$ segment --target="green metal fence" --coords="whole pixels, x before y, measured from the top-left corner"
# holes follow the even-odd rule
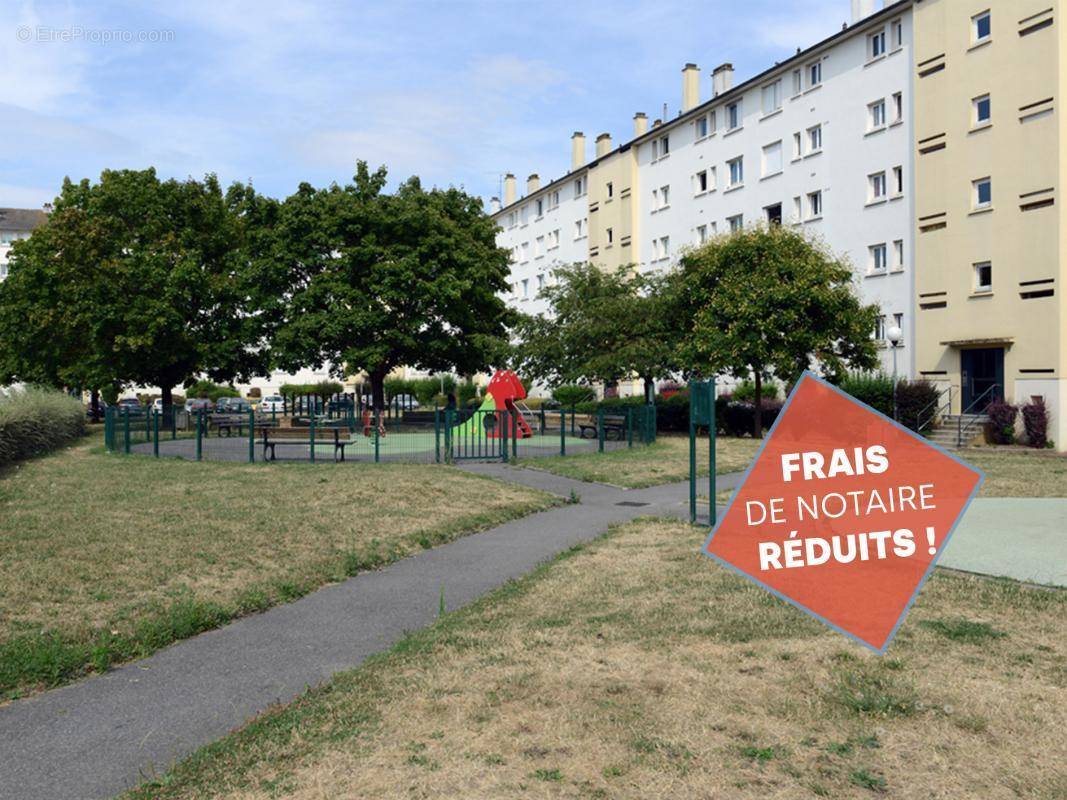
[[[105,444],[108,452],[203,460],[253,462],[264,461],[396,461],[442,463],[470,460],[509,462],[520,459],[604,452],[652,443],[657,432],[654,406],[607,407],[587,415],[572,409],[505,410],[497,411],[454,409],[413,410],[390,413],[367,411],[357,414],[356,407],[317,413],[311,404],[304,415],[276,411],[217,413],[166,408],[145,410],[108,408],[105,417]]]

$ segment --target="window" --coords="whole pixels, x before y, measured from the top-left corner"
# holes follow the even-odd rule
[[[707,242],[708,238],[708,230],[707,225],[700,225],[696,227],[697,241],[699,244],[703,244]]]
[[[698,140],[705,138],[708,134],[708,119],[706,115],[702,115],[696,119],[694,123],[695,131],[695,138]]]
[[[653,260],[656,261],[668,258],[670,253],[670,248],[669,236],[657,238],[653,238]]]
[[[822,76],[821,61],[817,61],[808,65],[809,88],[813,88],[821,84],[822,80]]]
[[[744,180],[743,157],[738,157],[727,162],[729,170],[729,186],[731,188],[743,185]]]
[[[781,99],[781,81],[779,80],[762,87],[762,109],[764,116],[769,115],[781,109],[782,104]]]
[[[606,228],[606,242],[608,246],[612,246],[614,241],[613,236],[613,228],[608,227],[610,228]]]
[[[802,219],[802,198],[798,196],[793,197],[793,222],[799,223]]]
[[[713,166],[707,169],[708,177],[708,191],[715,191],[717,187],[717,168]]]
[[[803,80],[802,71],[799,69],[794,69],[792,75],[792,93],[794,97],[802,93],[803,89]]]
[[[903,119],[903,107],[902,92],[895,92],[892,96],[893,123],[901,122]]]
[[[886,271],[887,265],[887,249],[885,243],[869,246],[869,261],[868,268],[871,273],[881,273]]]
[[[669,155],[670,149],[669,136],[664,135],[652,141],[652,160],[654,161]]]
[[[898,312],[893,315],[894,324],[898,329],[903,330],[903,314]]]
[[[715,110],[712,110],[709,114],[709,133],[714,134],[717,129],[717,114]]]
[[[669,206],[670,192],[670,187],[667,185],[653,190],[652,197],[653,197],[652,210],[656,211],[664,209]]]
[[[560,238],[560,233],[559,229],[555,229],[548,234],[548,249],[553,249],[559,246]]]
[[[537,288],[539,292],[545,287],[545,277],[542,273],[537,276]]]
[[[880,129],[884,127],[886,123],[886,110],[884,99],[872,103],[868,105],[868,131],[872,131]]]
[[[972,126],[976,127],[982,125],[989,123],[991,120],[991,102],[990,95],[986,94],[972,100],[972,107],[973,111]]]
[[[903,24],[901,19],[897,19],[892,22],[890,26],[891,34],[891,47],[895,50],[901,48],[903,45]]]
[[[822,151],[823,141],[821,125],[817,125],[808,129],[809,150],[809,154]]]
[[[974,265],[974,270],[975,292],[979,293],[992,292],[992,267],[991,262],[979,262]]]
[[[543,216],[544,208],[544,200],[539,198],[536,202],[536,211],[535,215],[537,219]]]
[[[823,210],[821,191],[816,191],[807,194],[808,207],[808,219],[815,219],[822,216]]]
[[[873,333],[873,338],[878,341],[883,341],[886,337],[886,326],[885,324],[886,320],[885,315],[878,315],[875,321],[875,325]]]
[[[903,176],[903,170],[902,166],[897,166],[892,169],[892,182],[890,191],[893,196],[899,196],[903,194],[904,187]]]
[[[972,36],[974,43],[979,43],[988,40],[991,36],[991,13],[987,11],[972,17]]]
[[[579,198],[585,194],[586,188],[586,183],[585,178],[579,178],[574,181],[574,197]]]
[[[545,245],[545,236],[538,236],[535,241],[535,245],[534,252],[535,258],[539,258],[544,255]]]
[[[694,176],[694,194],[699,195],[705,193],[708,189],[708,179],[707,170],[698,171]]]
[[[793,160],[799,159],[802,155],[802,135],[799,131],[793,134],[793,154],[792,156]]]
[[[525,205],[520,208],[520,224],[524,225],[528,224],[528,217],[529,207]]]
[[[903,270],[904,266],[904,244],[903,240],[895,240],[893,243],[893,270]]]
[[[768,223],[772,225],[780,225],[782,222],[782,207],[781,203],[776,203],[764,208],[765,215]]]
[[[726,108],[726,114],[727,116],[726,123],[728,131],[737,130],[741,125],[741,113],[740,102],[730,103]]]
[[[520,251],[521,255],[520,258],[521,262],[526,263],[529,259],[529,248],[530,250],[529,242],[523,242],[520,247]]]
[[[741,230],[743,227],[743,214],[739,214],[727,218],[728,225],[731,232],[735,232]]]
[[[868,58],[873,59],[877,58],[885,54],[886,50],[886,35],[884,30],[868,35]]]
[[[575,233],[574,237],[576,240],[582,238],[587,235],[587,219],[583,219],[575,222]]]
[[[608,181],[605,186],[605,190],[606,198],[610,200],[613,198],[613,182]]]
[[[522,279],[521,283],[522,289],[522,295],[523,299],[529,299],[529,279]]]
[[[782,141],[777,141],[763,147],[762,154],[762,176],[767,177],[781,172],[783,168],[782,161]]]
[[[886,173],[882,171],[868,176],[868,203],[877,202],[885,199],[886,195]]]
[[[991,185],[991,179],[987,177],[977,180],[973,182],[973,201],[975,209],[989,208],[992,204]]]
[[[549,204],[548,209],[553,210],[559,206],[560,198],[560,194],[558,190],[553,192],[549,197]]]

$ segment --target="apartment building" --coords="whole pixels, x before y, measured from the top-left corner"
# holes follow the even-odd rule
[[[852,263],[861,297],[883,309],[874,337],[884,344],[883,367],[893,368],[886,332],[895,324],[904,334],[895,356],[900,374],[913,374],[914,229],[911,0],[874,10],[874,0],[854,0],[854,22],[822,42],[735,86],[732,65],[723,63],[711,75],[710,99],[701,100],[701,71],[691,62],[682,69],[680,112],[674,119],[649,122],[643,112],[634,116],[633,139],[614,149],[609,134],[598,136],[595,161],[584,164],[584,137],[575,133],[571,174],[545,188],[532,183],[523,199],[508,198],[495,214],[502,227],[499,242],[513,252],[512,302],[524,312],[542,313],[535,289],[550,279],[553,264],[587,260],[611,268],[631,264],[642,270],[668,269],[688,246],[696,246],[712,236],[749,223],[768,222],[796,225],[823,239],[834,252]],[[575,205],[559,209],[562,220],[539,216],[546,190],[572,198]],[[537,242],[558,229],[570,246],[550,253],[537,247]],[[585,188],[582,195],[567,190],[568,182]]]
[[[8,272],[9,255],[13,243],[18,240],[28,238],[34,229],[43,224],[48,219],[45,211],[33,209],[0,208],[0,280],[6,279]]]
[[[1065,122],[1058,108],[1064,87],[1064,30],[1058,23],[1060,0],[1013,0],[1009,4],[984,0],[920,0],[914,4],[915,50],[917,280],[916,285],[918,374],[944,385],[954,411],[979,411],[991,395],[1022,404],[1040,396],[1050,408],[1053,428],[1048,434],[1062,450],[1067,444],[1067,304],[1062,287],[1067,275],[1067,238],[1063,206]]]

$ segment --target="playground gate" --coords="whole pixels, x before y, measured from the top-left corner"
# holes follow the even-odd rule
[[[715,381],[690,381],[689,386],[690,411],[689,418],[689,488],[690,522],[695,524],[697,520],[697,457],[698,437],[698,433],[702,428],[706,429],[709,451],[709,479],[708,483],[709,525],[714,527],[716,520],[716,479],[715,450],[716,430],[715,407]]]

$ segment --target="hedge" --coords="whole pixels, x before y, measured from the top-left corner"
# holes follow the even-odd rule
[[[5,464],[43,454],[69,443],[85,433],[86,413],[81,401],[59,391],[31,388],[14,392],[10,396],[0,397],[0,464]]]

